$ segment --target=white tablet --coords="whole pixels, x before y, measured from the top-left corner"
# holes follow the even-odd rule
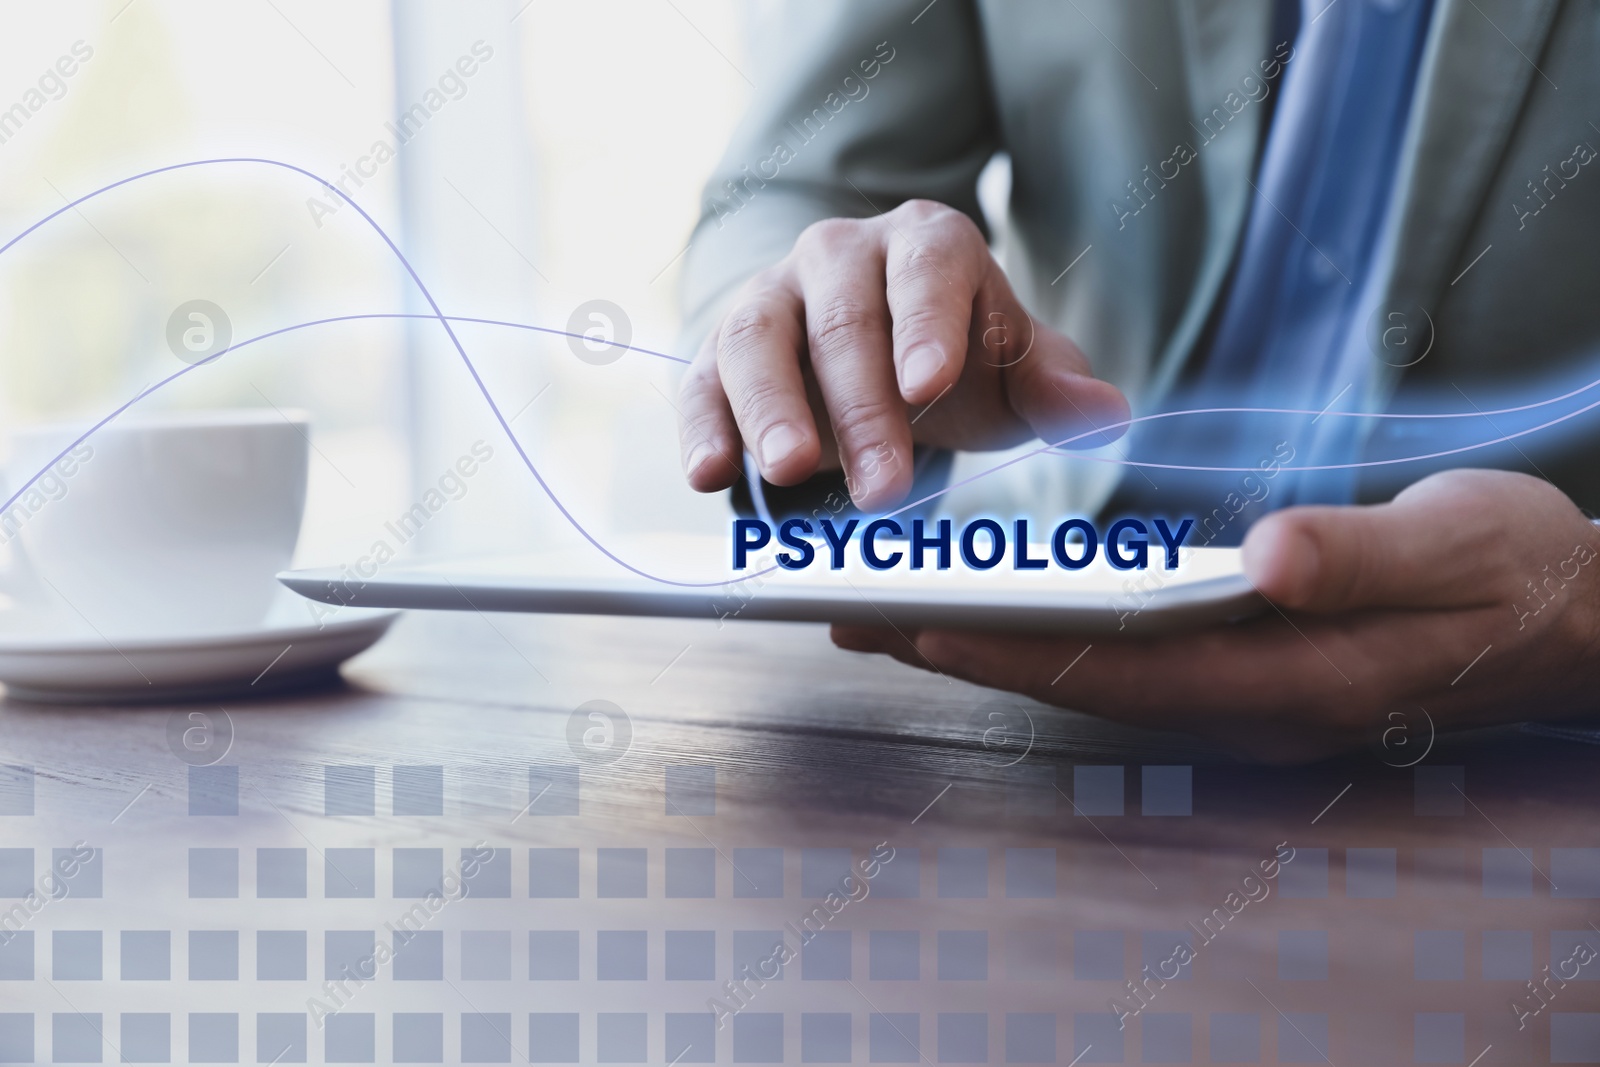
[[[650,576],[634,573],[592,547],[500,557],[444,558],[407,563],[362,561],[342,567],[280,573],[281,583],[314,601],[345,606],[569,614],[682,617],[726,621],[765,620],[1026,631],[1145,634],[1226,622],[1257,614],[1265,605],[1243,574],[1237,548],[1184,548],[1176,568],[1167,571],[1153,558],[1144,570],[1119,570],[1100,559],[1080,570],[1048,569],[872,569],[852,555],[840,571],[819,567],[788,571],[775,565],[772,551],[752,555],[745,570],[735,573],[727,538],[663,535],[607,544],[620,559]]]

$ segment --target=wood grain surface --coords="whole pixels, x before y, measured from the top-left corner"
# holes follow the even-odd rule
[[[212,704],[131,708],[0,705],[0,763],[28,769],[1,779],[0,846],[28,851],[36,884],[60,848],[101,848],[99,897],[77,880],[9,928],[32,934],[32,979],[0,980],[0,1012],[33,1016],[33,1055],[48,1063],[58,1015],[98,1013],[108,1063],[121,1058],[126,1012],[170,1013],[172,1062],[207,1053],[188,1015],[237,1012],[239,1062],[272,1059],[260,1013],[307,1013],[307,1060],[332,1063],[370,1031],[374,1063],[434,1054],[394,1017],[441,1014],[444,1063],[506,1053],[513,1063],[541,1054],[529,1013],[578,1013],[579,1059],[636,1055],[627,1016],[642,1013],[647,1062],[702,1062],[675,1017],[736,1006],[728,991],[740,950],[814,912],[830,877],[886,844],[896,857],[841,911],[794,958],[708,1039],[715,1062],[799,1062],[826,1053],[828,1027],[844,1025],[854,1062],[1120,1062],[1545,1063],[1578,1049],[1599,1063],[1600,961],[1554,990],[1521,1030],[1513,1003],[1535,1006],[1518,970],[1560,963],[1568,941],[1600,934],[1600,784],[1594,747],[1508,729],[1435,739],[1429,751],[1420,725],[1408,750],[1378,748],[1305,768],[1248,767],[1185,737],[1137,731],[832,648],[821,626],[416,613],[347,670],[344,688]],[[509,865],[508,896],[446,894],[424,928],[442,934],[440,977],[406,978],[386,960],[344,992],[331,1030],[313,1011],[339,950],[329,931],[369,931],[381,943],[414,907],[415,871],[451,870],[479,844]],[[195,713],[234,734],[225,758],[197,771],[169,745],[169,722]],[[1295,857],[1207,943],[1185,927],[1210,915],[1283,842]],[[190,978],[192,931],[238,931],[238,980]],[[1183,938],[1195,959],[1119,1028],[1110,1003],[1139,1006],[1126,986]],[[170,931],[170,979],[126,980],[123,931]],[[190,896],[193,849],[238,849],[237,897]],[[533,849],[577,849],[577,897],[531,897]],[[262,930],[306,933],[305,979],[261,978]],[[541,930],[577,931],[578,978],[536,981]],[[670,932],[712,931],[714,979],[668,976],[694,966]],[[102,979],[60,977],[75,972],[68,931],[100,931]],[[337,896],[342,858],[372,850],[371,896]],[[395,800],[431,811],[406,767],[442,767],[438,814],[395,814]],[[339,814],[344,775],[371,782],[371,814]],[[237,814],[191,814],[209,795],[237,773]],[[469,931],[506,933],[507,979],[470,977],[500,964]],[[643,931],[643,978],[609,978],[638,964],[611,932]],[[599,699],[621,708],[606,739],[581,706]],[[682,896],[689,867],[714,871],[714,896]],[[297,850],[303,850],[304,896],[272,896],[285,870],[293,893]],[[898,960],[915,978],[886,978]]]

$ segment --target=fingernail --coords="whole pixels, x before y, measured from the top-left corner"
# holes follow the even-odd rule
[[[836,624],[831,627],[830,638],[836,646],[846,650],[867,653],[879,651],[881,644],[877,632],[869,627],[844,624]]]
[[[781,423],[768,429],[762,436],[759,442],[758,449],[762,466],[769,472],[795,452],[804,443],[803,435],[793,426],[787,423]]]
[[[712,446],[706,443],[699,443],[689,453],[684,463],[685,471],[690,477],[694,476],[713,454],[715,450]]]
[[[932,380],[942,366],[943,360],[938,350],[931,346],[923,346],[914,349],[906,355],[901,372],[903,389],[908,392],[915,392]]]
[[[1287,584],[1292,603],[1297,605],[1306,604],[1315,596],[1320,582],[1321,561],[1319,547],[1315,538],[1300,529],[1288,540],[1287,551],[1288,558],[1285,568],[1288,577]]]
[[[856,493],[866,491],[874,487],[878,481],[882,480],[886,472],[888,462],[874,461],[863,461],[857,464],[852,480],[853,486],[851,492]]]
[[[1262,527],[1260,533],[1246,538],[1243,555],[1246,572],[1252,582],[1273,600],[1291,608],[1299,608],[1309,603],[1317,591],[1321,569],[1320,552],[1315,539],[1303,530]]]

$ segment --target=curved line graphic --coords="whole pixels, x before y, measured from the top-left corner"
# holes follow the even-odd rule
[[[42,226],[79,205],[129,183],[158,175],[187,169],[232,164],[248,164],[275,167],[294,172],[312,180],[351,206],[382,240],[402,266],[433,312],[429,317],[439,321],[500,426],[539,486],[568,523],[604,556],[636,575],[664,584],[688,588],[722,587],[731,582],[682,582],[650,574],[619,557],[599,541],[560,500],[531,459],[495,401],[444,312],[412,264],[379,223],[355,201],[335,185],[308,170],[290,163],[259,157],[240,156],[190,161],[147,170],[108,184],[79,197],[37,221],[0,247],[0,256]],[[47,465],[46,469],[141,399],[192,370],[221,358],[226,349],[180,370],[144,390],[90,428]],[[9,508],[16,500],[14,495],[0,510]],[[30,487],[43,470],[27,483]]]
[[[736,579],[712,582],[683,582],[651,574],[627,562],[604,546],[555,494],[514,433],[451,324],[483,324],[587,340],[597,339],[548,327],[495,319],[446,315],[409,260],[378,222],[347,194],[319,175],[293,164],[263,157],[237,156],[188,161],[139,172],[86,193],[36,221],[0,247],[0,256],[43,226],[81,204],[133,182],[170,172],[232,163],[277,167],[309,178],[353,208],[386,245],[430,307],[433,313],[371,313],[334,316],[279,328],[245,340],[187,366],[150,385],[98,421],[22,485],[0,507],[4,513],[61,458],[141,400],[187,374],[247,345],[302,329],[339,322],[384,319],[425,319],[439,322],[484,399],[525,466],[562,517],[600,553],[628,571],[655,582],[685,588],[718,588],[774,571],[774,566]],[[1171,464],[1092,456],[1061,450],[1100,434],[1158,420],[1199,415],[1270,414],[1405,420],[1488,418],[1544,408],[1581,395],[1600,386],[1599,378],[1553,398],[1504,408],[1466,412],[1396,413],[1238,407],[1193,408],[1137,416],[1048,443],[988,468],[883,515],[896,516],[1037,455],[1049,453],[1080,460],[1143,468],[1218,473],[1253,473],[1256,467]],[[1573,411],[1525,429],[1468,445],[1421,454],[1349,463],[1279,467],[1285,471],[1322,471],[1387,466],[1443,458],[1497,445],[1559,425],[1600,406],[1598,399]],[[612,346],[683,364],[691,361],[637,346],[604,341]]]

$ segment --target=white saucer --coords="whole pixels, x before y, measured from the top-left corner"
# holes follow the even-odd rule
[[[16,612],[0,612],[0,678],[10,699],[54,703],[140,703],[240,696],[307,686],[336,679],[340,664],[377,643],[401,612],[395,610],[343,608],[317,623],[300,598],[292,595],[274,607],[261,626],[234,632],[162,636],[105,637],[76,628],[46,628]]]

